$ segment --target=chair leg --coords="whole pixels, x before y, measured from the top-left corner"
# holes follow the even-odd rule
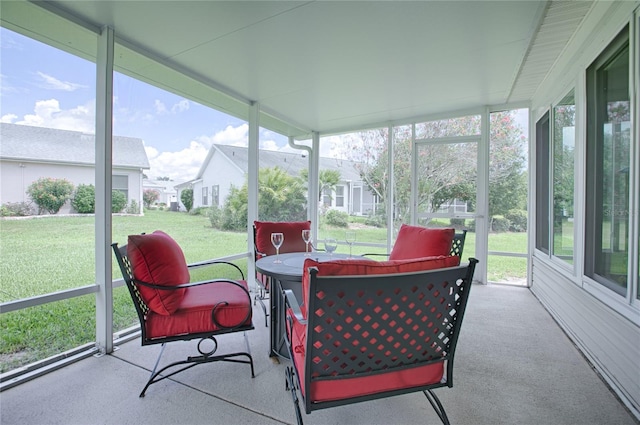
[[[255,301],[259,302],[260,305],[263,311],[265,318],[265,327],[268,327],[268,320],[269,314],[266,306],[264,302],[264,300],[268,300],[270,298],[267,298],[263,290],[261,288],[260,291],[254,298],[254,304],[255,306]]]
[[[269,292],[263,284],[257,278],[256,281],[258,291],[254,297],[254,306],[256,303],[256,301],[259,302],[264,314],[265,318],[265,327],[268,327],[268,319],[269,315],[268,310],[264,302],[266,300],[271,298],[267,296]]]
[[[286,390],[290,390],[291,392],[294,405],[294,409],[296,414],[297,424],[299,425],[303,425],[303,421],[301,411],[299,405],[299,400],[297,396],[295,374],[293,367],[288,366],[285,370],[286,382],[285,381],[286,387],[285,385]]]
[[[156,371],[158,365],[165,348],[165,343],[162,344],[162,348],[150,377],[139,396],[143,398],[149,386],[200,364],[222,361],[227,362],[249,364],[251,368],[251,377],[255,378],[253,360],[250,352],[248,338],[245,331],[243,331],[247,352],[238,352],[215,356],[213,354],[217,348],[217,342],[214,337],[202,338],[201,342],[205,339],[212,339],[216,345],[216,349],[207,353],[200,352],[200,343],[198,349],[201,355],[197,356],[191,356],[184,360],[171,363]],[[165,370],[180,367],[165,375],[161,375]],[[246,357],[247,359],[243,360],[237,359],[237,357]]]
[[[451,425],[446,414],[445,410],[438,397],[434,394],[432,390],[427,390],[423,392],[427,398],[434,409],[436,413],[443,423],[445,425]]]

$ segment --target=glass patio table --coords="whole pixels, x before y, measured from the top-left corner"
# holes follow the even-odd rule
[[[304,260],[309,258],[319,261],[328,261],[338,259],[349,259],[349,254],[329,254],[325,252],[312,252],[307,256],[302,252],[279,254],[280,263],[273,263],[276,259],[275,255],[263,257],[256,261],[255,266],[257,271],[272,278],[270,302],[270,346],[269,357],[277,356],[289,359],[289,355],[285,341],[285,332],[284,289],[291,289],[299,303],[303,303],[301,286]],[[351,258],[363,258],[358,255]]]

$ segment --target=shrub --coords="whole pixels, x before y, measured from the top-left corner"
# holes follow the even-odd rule
[[[118,190],[112,190],[112,210],[111,208],[112,213],[119,213],[124,209],[127,204],[127,199],[126,195],[122,192]]]
[[[143,192],[143,200],[144,206],[149,209],[151,205],[159,199],[159,194],[156,190],[152,189],[145,189]]]
[[[328,210],[326,214],[326,223],[333,226],[347,228],[348,226],[348,221],[349,215],[345,212],[334,210]]]
[[[38,215],[46,211],[52,214],[57,214],[64,204],[70,197],[74,189],[74,185],[66,179],[44,178],[40,178],[28,187],[27,193],[38,207]]]
[[[194,209],[191,209],[189,212],[190,215],[204,215],[206,216],[210,207],[205,207],[201,206]]]
[[[131,214],[138,214],[140,213],[140,209],[138,204],[136,200],[131,200],[130,204],[128,205],[126,209],[126,213]]]
[[[471,232],[475,232],[476,228],[476,221],[475,219],[471,219],[467,224],[467,230]]]
[[[184,189],[181,193],[180,198],[188,213],[192,208],[193,206],[193,189],[189,188],[188,189]]]
[[[465,219],[461,218],[451,218],[450,221],[451,228],[452,227],[456,229],[463,229],[465,225]]]
[[[7,203],[3,204],[0,208],[0,216],[5,217],[22,216],[26,216],[33,215],[34,209],[31,203],[23,202],[19,202],[15,203]]]
[[[514,232],[525,232],[527,229],[527,210],[511,209],[513,210],[509,210],[505,216],[511,223],[510,230]]]
[[[76,189],[73,199],[71,201],[71,206],[79,213],[84,214],[88,214],[95,213],[95,186],[91,184],[87,185],[81,183]]]
[[[386,223],[386,219],[387,218],[382,215],[368,215],[364,222],[365,225],[372,226],[379,228],[381,228],[385,227]]]
[[[495,232],[505,232],[510,230],[511,224],[509,220],[503,216],[501,215],[496,215],[492,217],[492,230]]]
[[[222,223],[222,210],[217,206],[212,206],[208,211],[208,213],[207,213],[211,226],[216,229],[221,229]]]

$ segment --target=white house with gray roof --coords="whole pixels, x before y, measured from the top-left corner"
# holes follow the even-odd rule
[[[178,191],[191,185],[194,193],[194,208],[213,205],[222,206],[232,187],[241,187],[245,182],[245,176],[248,170],[248,149],[244,147],[217,144],[211,147],[195,179],[187,185],[179,186]],[[323,192],[321,204],[323,208],[339,210],[354,215],[364,215],[375,212],[376,202],[374,195],[367,188],[362,181],[353,161],[321,157],[319,165],[320,170],[334,170],[340,172],[340,180],[334,190]],[[271,168],[277,166],[293,176],[299,176],[302,171],[310,168],[307,154],[265,150],[259,150],[259,168]]]
[[[5,204],[31,201],[26,191],[30,184],[40,178],[65,178],[77,186],[81,184],[95,184],[95,135],[81,132],[5,123],[0,123],[0,203]],[[113,136],[113,160],[112,181],[113,189],[119,190],[127,195],[128,203],[135,201],[138,205],[142,205],[142,188],[143,172],[150,168],[142,139],[118,136]],[[68,213],[73,212],[68,202],[59,213]]]

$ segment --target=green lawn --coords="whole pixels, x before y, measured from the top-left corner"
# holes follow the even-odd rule
[[[94,217],[53,217],[0,221],[1,232],[0,243],[0,302],[15,300],[95,283],[94,244]],[[95,340],[95,295],[80,297],[0,315],[0,371],[4,372]],[[182,246],[188,263],[239,253],[247,252],[247,232],[224,232],[213,229],[206,217],[166,211],[153,210],[146,212],[144,216],[113,216],[113,240],[123,244],[129,234],[149,233],[160,229],[171,235]],[[490,256],[489,261],[490,280],[507,280],[514,277],[525,277],[527,260],[510,257]],[[138,324],[134,309],[126,287],[114,289],[114,329],[119,330]],[[526,233],[490,234],[490,250],[513,252],[526,252]],[[386,229],[366,227],[353,223],[359,242],[385,243]],[[321,224],[319,232],[321,238],[332,236],[344,243],[345,229],[335,228]],[[467,258],[475,254],[475,233],[468,233],[463,256]],[[382,248],[355,246],[352,253],[385,252]],[[194,281],[203,279],[207,270],[197,270],[193,276]],[[121,275],[114,258],[113,265],[113,279],[120,279]],[[246,274],[246,259],[236,262]],[[348,247],[344,244],[339,247],[339,252],[348,252]]]

